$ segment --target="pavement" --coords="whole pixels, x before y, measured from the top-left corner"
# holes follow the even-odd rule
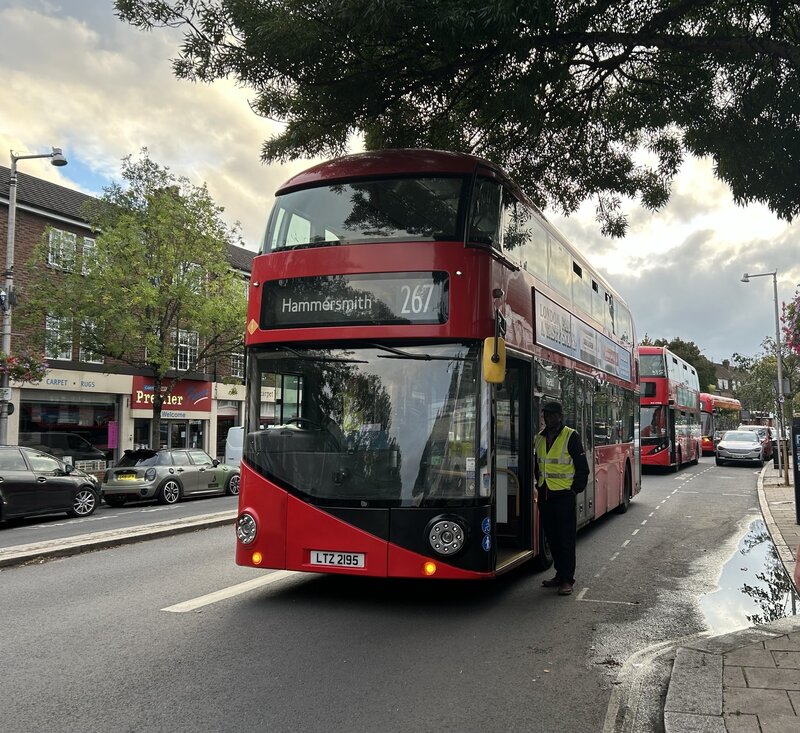
[[[720,636],[703,638],[677,648],[664,709],[665,733],[800,733],[800,614]],[[796,522],[795,497],[791,464],[789,468],[789,485],[785,486],[785,479],[771,463],[763,468],[758,480],[758,495],[761,511],[774,545],[789,577],[793,581],[800,536],[800,526]]]

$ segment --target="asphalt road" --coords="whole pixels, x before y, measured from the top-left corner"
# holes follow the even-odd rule
[[[218,731],[223,730],[314,731],[519,731],[549,733],[623,730],[638,733],[659,731],[670,666],[669,650],[682,639],[711,629],[700,600],[716,590],[719,573],[757,513],[754,470],[717,467],[706,457],[699,465],[675,474],[645,475],[644,488],[626,514],[607,517],[579,535],[576,593],[565,598],[539,586],[544,576],[521,571],[488,583],[371,580],[266,572],[234,566],[230,527],[214,528],[38,564],[0,570],[0,616],[3,620],[0,666],[4,671],[0,715],[3,731]]]

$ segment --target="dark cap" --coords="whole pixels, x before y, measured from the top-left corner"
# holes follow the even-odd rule
[[[550,401],[544,403],[542,407],[542,412],[548,413],[563,414],[562,405],[558,402],[554,401]]]

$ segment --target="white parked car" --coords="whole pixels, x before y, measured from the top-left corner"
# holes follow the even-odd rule
[[[725,432],[722,438],[716,446],[716,465],[720,466],[726,463],[750,463],[754,462],[759,466],[763,466],[765,457],[764,452],[764,446],[761,435],[757,431],[743,430],[730,430]]]

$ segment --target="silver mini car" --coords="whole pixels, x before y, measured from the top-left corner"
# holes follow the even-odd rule
[[[156,499],[159,503],[173,504],[183,497],[217,494],[237,495],[239,491],[240,467],[223,464],[218,460],[211,458],[205,451],[197,449],[127,450],[116,466],[106,471],[102,485],[102,494],[106,503],[114,507],[119,507],[132,500]]]

